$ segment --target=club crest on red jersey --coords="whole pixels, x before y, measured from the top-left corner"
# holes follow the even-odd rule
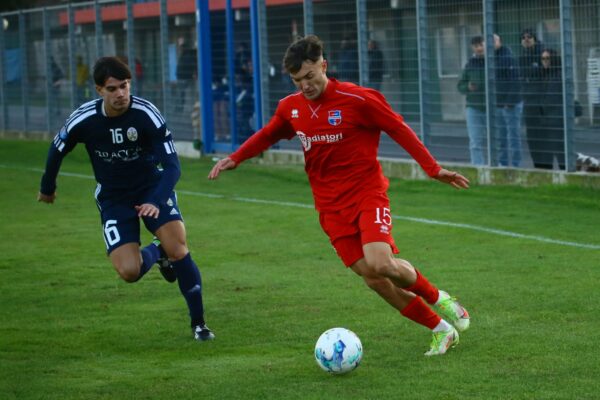
[[[330,125],[335,126],[341,124],[342,120],[341,110],[330,110],[328,113],[328,121]]]

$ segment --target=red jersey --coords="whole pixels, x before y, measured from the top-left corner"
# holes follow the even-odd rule
[[[324,92],[316,100],[307,100],[300,91],[282,99],[269,123],[247,140],[230,158],[238,164],[259,154],[280,140],[298,136],[303,148],[306,170],[313,193],[316,209],[321,212],[335,211],[359,202],[365,195],[385,193],[389,185],[377,157],[381,131],[385,132],[414,158],[429,176],[435,177],[441,168],[413,131],[399,114],[395,113],[382,94],[377,91],[330,78]]]

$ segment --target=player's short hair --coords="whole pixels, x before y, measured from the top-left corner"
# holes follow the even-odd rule
[[[110,77],[120,80],[132,79],[132,75],[128,65],[118,58],[116,57],[103,57],[97,60],[93,68],[93,76],[95,84],[102,87]]]
[[[481,36],[475,36],[471,38],[471,45],[479,45],[483,43],[484,42],[484,38]]]
[[[317,62],[323,55],[323,42],[315,35],[309,35],[298,39],[291,44],[286,51],[283,60],[283,66],[288,73],[297,73],[301,68],[303,62],[308,61]]]

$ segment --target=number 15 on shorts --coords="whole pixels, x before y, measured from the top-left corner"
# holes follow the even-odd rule
[[[374,222],[377,224],[384,224],[390,227],[392,223],[392,219],[389,208],[376,208],[376,218]]]

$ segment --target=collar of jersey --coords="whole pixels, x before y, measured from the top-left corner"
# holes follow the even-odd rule
[[[313,100],[309,100],[307,99],[308,102],[312,104],[317,104],[321,103],[329,98],[335,90],[338,85],[339,82],[334,78],[332,78],[328,77],[328,83],[326,88],[324,92],[317,99]]]
[[[126,111],[122,114],[119,115],[115,117],[111,117],[107,115],[104,107],[104,103],[105,103],[103,99],[100,99],[100,110],[102,115],[107,118],[116,118],[120,117],[126,113],[127,113],[128,110],[131,109],[133,101],[133,96],[130,96],[130,100],[127,111]]]

